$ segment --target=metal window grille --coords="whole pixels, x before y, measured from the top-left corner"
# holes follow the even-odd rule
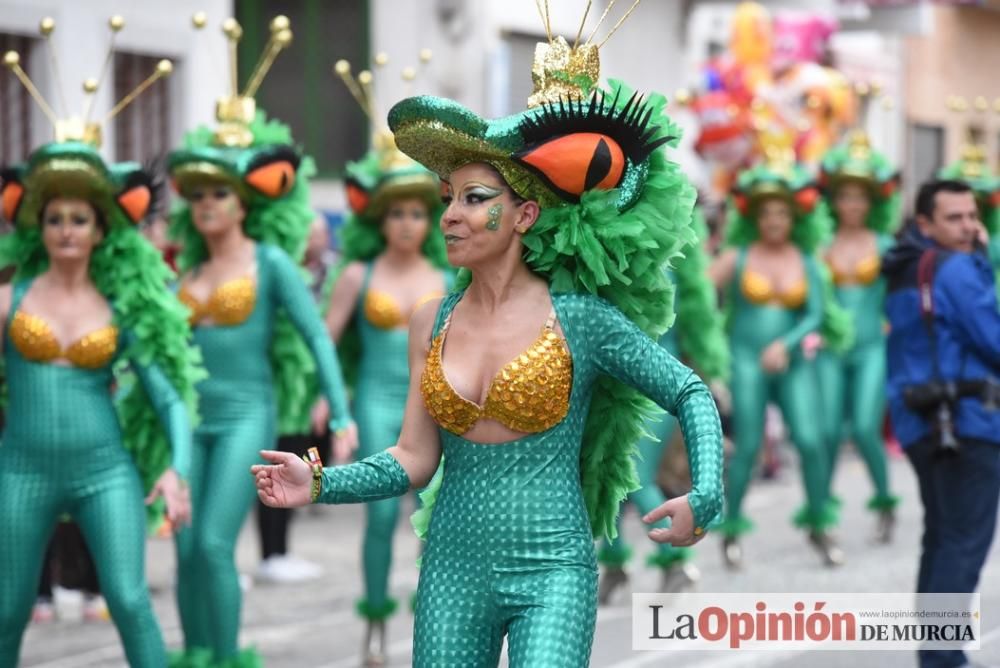
[[[130,160],[144,162],[163,156],[171,149],[171,129],[170,125],[172,101],[169,80],[159,82],[149,88],[113,120],[115,130],[115,159],[119,161]],[[118,51],[114,53],[114,101],[121,100],[152,73],[163,56],[151,56]]]
[[[32,101],[28,93],[14,75],[6,68],[0,68],[0,126],[0,165],[15,163],[27,158],[31,150],[32,122]],[[17,35],[0,33],[0,54],[13,50],[21,54],[22,65],[26,70],[30,70],[29,61],[32,55],[34,39]]]

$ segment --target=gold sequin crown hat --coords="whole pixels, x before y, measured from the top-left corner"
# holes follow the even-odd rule
[[[980,208],[980,214],[991,235],[1000,234],[1000,176],[993,171],[988,160],[988,151],[981,138],[977,137],[970,123],[966,140],[961,148],[959,159],[938,171],[938,178],[958,180],[967,183],[973,190]],[[983,96],[977,96],[970,101],[960,96],[952,95],[946,101],[948,109],[954,113],[961,114],[968,112],[983,114],[989,111],[989,101]],[[993,105],[995,111],[1000,114],[1000,98],[996,98]]]
[[[92,119],[94,96],[103,82],[113,55],[115,37],[126,25],[120,15],[109,18],[111,41],[100,79],[86,79],[83,85],[85,100],[82,115],[70,114],[60,83],[58,63],[50,38],[55,29],[55,21],[48,16],[40,21],[39,31],[50,49],[53,78],[59,89],[60,117],[42,95],[21,66],[20,54],[9,50],[4,56],[4,64],[23,84],[53,127],[55,139],[34,151],[25,163],[4,167],[0,172],[0,216],[19,225],[37,225],[46,202],[56,196],[80,198],[92,203],[109,222],[122,219],[116,213],[121,212],[133,223],[139,222],[155,209],[157,188],[152,173],[137,163],[106,164],[99,153],[102,137],[102,125],[112,119],[156,81],[172,72],[172,63],[167,60],[160,61],[151,75],[118,103],[99,121]]]
[[[270,23],[268,40],[246,84],[241,91],[238,78],[237,47],[243,35],[242,27],[235,19],[229,18],[222,22],[222,31],[227,41],[229,56],[229,92],[217,100],[215,110],[216,128],[200,128],[187,134],[184,148],[171,153],[168,158],[168,170],[176,190],[186,197],[196,185],[207,183],[223,183],[233,187],[243,202],[249,204],[258,199],[274,200],[283,197],[292,191],[302,159],[301,153],[292,143],[290,132],[283,125],[267,121],[257,106],[255,96],[279,53],[292,43],[293,35],[288,17],[278,15]],[[199,30],[207,25],[207,17],[202,11],[192,17],[192,25]]]
[[[862,185],[874,200],[888,199],[897,193],[900,180],[899,172],[892,166],[884,155],[873,148],[868,135],[864,128],[876,97],[880,96],[880,86],[859,81],[853,88],[862,105],[856,127],[848,131],[841,142],[826,152],[820,163],[819,182],[827,198],[832,198],[841,184],[852,182]],[[892,99],[882,96],[882,109],[892,110]]]
[[[752,218],[759,204],[767,199],[778,198],[789,202],[799,215],[811,214],[819,201],[820,194],[814,178],[804,166],[797,161],[795,149],[795,132],[775,118],[763,101],[754,101],[751,106],[752,126],[759,159],[757,164],[739,174],[731,195],[733,205],[741,216]]]
[[[431,209],[439,203],[440,183],[437,176],[399,150],[392,133],[379,113],[374,88],[377,79],[371,71],[363,70],[355,76],[348,61],[340,60],[334,65],[334,72],[341,79],[372,125],[371,150],[359,161],[348,163],[345,170],[345,184],[349,208],[353,213],[372,223],[379,223],[390,202],[398,199],[414,197],[424,200]],[[417,78],[417,68],[404,66],[401,75],[407,86]],[[373,60],[378,73],[388,65],[388,54],[378,53]],[[426,65],[431,59],[430,49],[421,49],[420,64]]]
[[[585,43],[579,42],[591,3],[589,2],[572,46],[564,37],[552,35],[547,1],[543,10],[540,0],[538,4],[548,40],[537,45],[532,70],[533,91],[525,111],[500,119],[486,120],[452,100],[427,96],[409,98],[395,105],[389,113],[389,125],[401,150],[443,177],[466,164],[478,162],[491,164],[521,198],[538,201],[543,208],[578,203],[585,191],[618,189],[618,208],[622,211],[636,202],[646,179],[649,155],[660,146],[677,139],[650,121],[654,110],[638,94],[622,95],[622,85],[613,85],[614,93],[597,88],[600,72],[599,49],[640,3],[636,0],[599,45],[592,39],[615,3],[611,0]]]

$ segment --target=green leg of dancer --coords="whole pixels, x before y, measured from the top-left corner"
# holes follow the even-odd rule
[[[399,516],[400,498],[393,497],[366,504],[367,519],[362,550],[365,588],[365,598],[359,601],[357,607],[359,614],[372,621],[383,621],[395,611],[398,602],[387,594],[392,561],[393,539]],[[407,387],[403,385],[400,391],[390,383],[382,384],[374,380],[377,376],[359,379],[355,411],[359,432],[358,458],[362,459],[375,454],[396,443],[400,432]],[[404,331],[404,360],[406,335]]]
[[[332,346],[309,294],[290,259],[278,248],[260,242],[257,246],[257,284],[254,310],[246,321],[233,326],[198,326],[193,329],[195,342],[200,346],[209,377],[198,385],[202,421],[195,433],[190,481],[193,511],[191,525],[177,534],[178,604],[185,636],[185,653],[171,658],[173,666],[258,666],[261,662],[254,649],[237,649],[242,596],[235,564],[235,547],[240,528],[255,499],[254,483],[246,471],[260,461],[259,452],[272,447],[276,437],[277,421],[269,348],[273,333],[272,326],[279,308],[287,314],[312,350],[324,393],[338,422],[348,416],[345,396]]]

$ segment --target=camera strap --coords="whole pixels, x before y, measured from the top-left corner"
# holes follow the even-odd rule
[[[917,284],[920,304],[921,316],[927,329],[931,347],[931,353],[934,379],[938,380],[941,378],[939,365],[936,335],[934,320],[933,284],[937,265],[937,259],[938,253],[936,248],[932,247],[925,250],[920,257],[917,270]]]

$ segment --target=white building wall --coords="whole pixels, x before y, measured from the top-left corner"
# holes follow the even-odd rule
[[[176,103],[171,127],[178,143],[184,131],[200,123],[213,122],[215,98],[227,90],[227,53],[219,26],[232,12],[231,0],[50,0],[0,0],[0,31],[37,37],[39,21],[46,16],[54,17],[56,27],[50,39],[59,63],[66,101],[71,114],[80,114],[84,104],[82,83],[86,78],[98,78],[106,55],[110,34],[107,23],[109,17],[118,13],[125,18],[125,28],[117,35],[116,48],[137,53],[166,56],[174,61],[175,71],[169,78],[155,85],[169,85]],[[59,107],[59,94],[48,66],[48,48],[43,45],[29,73],[59,117],[64,116]],[[109,73],[94,101],[92,118],[102,118],[115,102]],[[53,138],[49,124],[39,111],[33,124],[36,145]],[[197,11],[206,11],[210,24],[197,33],[191,26],[191,16]],[[114,122],[104,128],[104,151],[114,144]]]

